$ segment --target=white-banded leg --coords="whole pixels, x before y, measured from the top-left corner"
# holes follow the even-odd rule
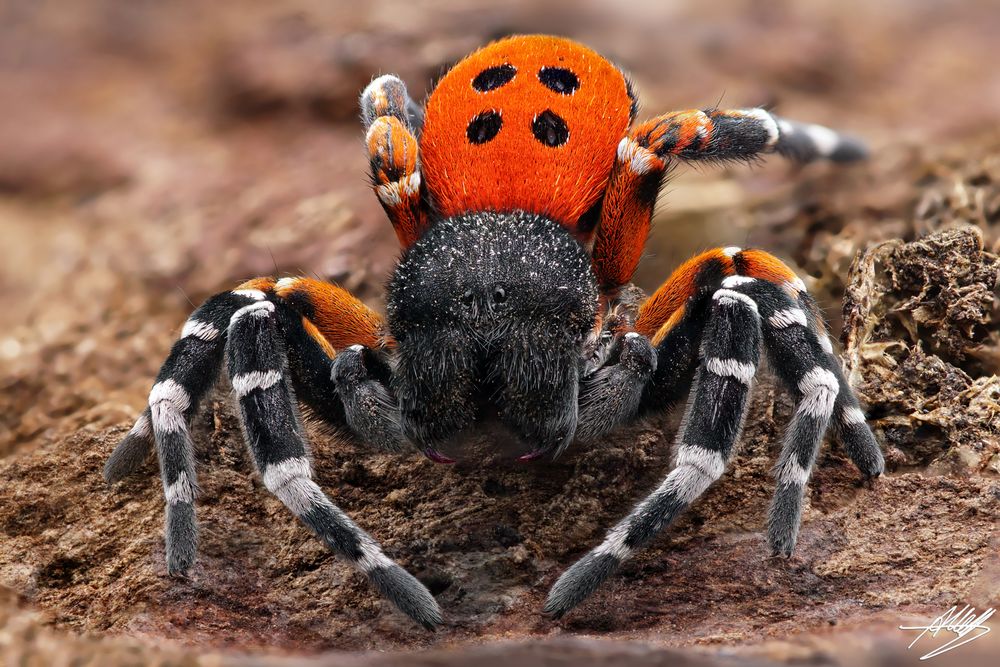
[[[659,486],[610,531],[604,541],[563,573],[550,591],[544,610],[558,618],[588,596],[624,561],[644,546],[722,475],[743,425],[750,387],[758,365],[761,343],[761,327],[756,305],[747,295],[731,289],[720,289],[714,293],[710,316],[701,341],[701,358],[676,445],[676,465]]]
[[[835,353],[831,337],[817,325],[815,320],[810,320],[810,329],[816,335],[820,359],[830,371],[836,376],[839,389],[834,406],[830,427],[836,437],[861,473],[867,478],[879,477],[884,471],[884,456],[876,440],[856,395],[847,380],[838,357]],[[818,319],[819,309],[810,295],[801,289],[797,296],[798,308],[808,313],[815,313]]]
[[[320,488],[313,479],[310,459],[288,373],[287,356],[275,313],[275,304],[264,300],[237,311],[232,317],[227,348],[227,362],[234,395],[238,402],[246,441],[266,487],[273,493],[332,550],[363,572],[380,593],[417,622],[429,629],[442,622],[436,600],[419,581],[384,554],[377,542],[350,519]]]
[[[835,405],[831,427],[836,438],[844,448],[854,463],[866,478],[879,477],[885,470],[884,456],[877,442],[856,396],[847,381],[839,361],[831,355],[832,359],[831,369],[838,381],[839,391]]]
[[[799,530],[805,488],[825,432],[833,419],[841,422],[848,451],[865,474],[881,474],[882,456],[839,367],[826,334],[819,330],[814,307],[801,285],[781,287],[763,280],[743,285],[759,305],[763,326],[765,348],[777,374],[795,398],[796,409],[784,437],[780,456],[775,469],[776,489],[769,513],[768,542],[773,554],[789,556],[794,548]]]
[[[884,456],[869,425],[856,395],[847,380],[838,357],[834,353],[832,343],[829,336],[821,332],[817,332],[819,343],[831,370],[837,378],[839,389],[831,423],[831,428],[835,436],[865,478],[874,478],[883,474],[885,466]],[[807,294],[803,293],[798,296],[804,307],[809,307],[811,302]]]
[[[193,502],[197,488],[193,446],[188,428],[204,395],[216,382],[220,369],[226,328],[233,311],[266,297],[263,292],[244,290],[217,294],[192,313],[162,367],[149,396],[148,407],[109,458],[104,469],[104,477],[110,484],[137,470],[155,444],[158,455],[166,503],[166,550],[168,571],[172,574],[184,573],[194,561],[197,545],[197,527]]]
[[[773,150],[786,157],[801,162],[808,162],[819,159],[825,159],[835,162],[850,162],[866,158],[868,154],[867,148],[860,140],[820,125],[789,120],[771,115],[778,128],[779,136]],[[769,113],[759,109],[753,111],[760,113]]]
[[[233,312],[256,299],[246,290],[238,292],[227,292],[215,295],[195,310],[184,325],[180,336],[160,370],[156,382],[171,380],[181,386],[191,399],[185,414],[187,421],[192,417],[202,396],[217,380],[221,364],[226,328]],[[133,427],[112,453],[104,466],[104,477],[109,484],[118,481],[137,471],[155,445],[151,410],[148,406],[139,417]]]
[[[359,101],[363,126],[367,130],[379,117],[394,117],[398,119],[415,134],[419,134],[423,121],[423,111],[420,105],[413,101],[409,96],[404,83],[395,75],[388,74],[380,76],[371,81],[361,94]]]

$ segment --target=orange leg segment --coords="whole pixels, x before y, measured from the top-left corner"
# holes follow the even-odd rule
[[[369,157],[372,182],[376,194],[392,224],[402,247],[409,247],[428,226],[428,208],[422,196],[418,143],[410,124],[409,113],[410,102],[404,84],[396,77],[387,75],[375,79],[361,95],[362,116],[367,131],[366,144]]]
[[[328,353],[359,344],[369,348],[377,348],[386,344],[382,317],[346,290],[330,283],[309,278],[282,278],[274,283],[274,293],[303,316],[305,329]]]
[[[641,258],[649,232],[656,198],[666,172],[666,162],[640,146],[629,136],[619,144],[618,154],[603,201],[592,254],[594,270],[603,291],[611,293],[630,281]]]
[[[727,247],[712,249],[695,256],[683,263],[640,307],[635,327],[637,332],[649,338],[655,347],[664,339],[668,332],[684,318],[686,301],[701,291],[718,289],[725,278],[732,276],[742,276],[771,282],[782,287],[794,298],[805,291],[805,285],[788,266],[779,259],[762,250]],[[824,330],[821,319],[813,314],[820,332]]]
[[[593,250],[595,272],[605,293],[612,294],[631,279],[641,257],[648,234],[658,191],[671,164],[676,160],[718,162],[752,159],[771,152],[802,162],[818,159],[846,162],[863,158],[866,154],[863,146],[857,141],[820,126],[793,122],[772,115],[764,109],[708,110],[695,109],[669,113],[652,119],[633,128],[618,146],[617,157],[604,198]]]

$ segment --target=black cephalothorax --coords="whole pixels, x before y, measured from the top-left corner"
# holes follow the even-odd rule
[[[403,436],[432,449],[475,422],[477,407],[486,399],[495,405],[501,420],[535,449],[562,449],[574,435],[577,423],[577,401],[583,343],[594,325],[599,297],[587,252],[561,225],[534,214],[517,212],[505,214],[483,212],[442,220],[405,252],[388,286],[387,327],[396,344],[393,389],[399,401]]]

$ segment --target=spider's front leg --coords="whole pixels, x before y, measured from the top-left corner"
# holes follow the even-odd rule
[[[109,460],[104,475],[112,482],[131,472],[142,459],[138,454],[155,440],[167,504],[166,538],[168,569],[172,574],[185,572],[193,562],[196,548],[194,448],[187,428],[202,396],[215,382],[224,356],[247,444],[266,488],[273,493],[333,551],[362,571],[380,593],[420,624],[430,628],[442,621],[436,602],[420,582],[384,554],[378,543],[347,516],[314,481],[308,447],[298,411],[296,396],[319,418],[339,428],[350,424],[345,410],[355,411],[358,398],[363,404],[368,387],[334,382],[333,373],[336,350],[355,345],[378,348],[382,319],[343,289],[304,277],[279,280],[259,279],[211,299],[192,315],[164,365],[150,395],[149,408]],[[395,450],[402,441],[387,430],[372,429],[362,435],[375,436],[369,444]]]
[[[647,543],[723,473],[742,424],[750,382],[754,376],[761,349],[765,350],[775,370],[796,400],[796,412],[786,432],[775,473],[777,485],[769,516],[768,541],[773,553],[789,555],[794,547],[800,520],[804,490],[824,432],[830,423],[856,465],[869,478],[883,471],[883,456],[843,375],[815,307],[801,281],[782,263],[763,251],[725,248],[709,251],[686,262],[640,309],[635,330],[650,338],[657,351],[657,367],[646,386],[639,412],[666,409],[680,397],[688,381],[693,386],[676,445],[676,465],[662,484],[613,529],[601,543],[564,573],[552,588],[545,610],[559,617],[589,595],[626,559]]]
[[[609,533],[604,541],[561,575],[551,590],[544,610],[558,618],[591,594],[627,558],[643,546],[723,473],[734,443],[742,426],[750,383],[756,372],[761,346],[760,317],[749,298],[721,294],[713,303],[701,343],[703,358],[696,373],[682,429],[677,438],[677,465],[659,487],[643,501]]]
[[[305,438],[289,382],[283,342],[273,310],[262,306],[241,315],[234,315],[230,328],[231,341],[228,350],[228,366],[235,394],[238,398],[248,444],[267,487],[332,550],[344,557],[362,571],[377,590],[411,618],[430,629],[442,621],[435,599],[417,579],[385,555],[378,543],[347,516],[314,482]]]

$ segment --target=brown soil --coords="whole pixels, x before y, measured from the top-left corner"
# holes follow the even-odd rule
[[[443,3],[424,9],[383,1],[371,7],[176,2],[162,5],[88,1],[60,7],[18,0],[0,8],[0,238],[0,654],[6,662],[128,664],[159,660],[164,664],[400,664],[401,657],[330,652],[429,648],[438,652],[410,654],[407,664],[577,664],[582,659],[699,665],[739,661],[886,664],[916,658],[895,626],[961,604],[1000,607],[1000,306],[1000,134],[1000,88],[992,71],[1000,16],[985,2],[952,10],[908,3],[733,3],[731,16],[714,15],[700,3],[631,2],[629,13],[573,3],[542,11],[523,1],[489,6]],[[448,617],[444,630],[425,634],[376,596],[361,577],[336,560],[265,491],[253,472],[223,387],[194,425],[200,465],[202,542],[198,562],[188,578],[169,578],[164,567],[162,493],[152,460],[140,475],[109,490],[100,478],[102,462],[130,426],[191,304],[256,274],[305,273],[339,281],[376,306],[396,253],[394,238],[366,184],[354,96],[374,73],[397,70],[417,93],[447,65],[480,42],[510,31],[557,31],[585,40],[634,72],[647,111],[697,105],[775,103],[787,116],[836,125],[867,137],[876,149],[872,162],[849,170],[781,165],[683,173],[670,185],[638,283],[654,288],[683,257],[704,246],[735,243],[771,248],[797,265],[843,338],[845,363],[886,453],[890,472],[869,489],[836,445],[825,447],[814,475],[798,549],[791,560],[768,559],[762,531],[772,485],[769,473],[791,404],[768,380],[759,385],[739,454],[729,473],[673,527],[586,603],[557,624],[538,613],[553,579],[668,471],[675,417],[656,419],[551,462],[518,466],[478,441],[457,467],[373,454],[313,433],[319,483],[400,562],[427,582]],[[995,634],[954,653],[970,665],[1000,653]]]

